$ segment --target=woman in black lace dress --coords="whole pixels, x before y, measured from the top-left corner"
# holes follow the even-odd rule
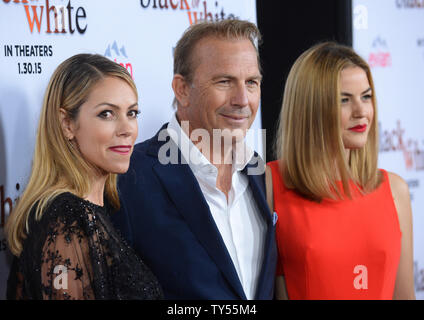
[[[141,260],[113,228],[109,215],[120,207],[116,186],[116,176],[128,169],[130,157],[137,134],[138,97],[135,85],[129,73],[121,66],[100,55],[80,54],[67,59],[56,69],[49,83],[41,111],[31,174],[27,187],[7,221],[6,230],[9,247],[15,256],[10,272],[7,289],[7,299],[162,299],[162,292],[155,277]]]

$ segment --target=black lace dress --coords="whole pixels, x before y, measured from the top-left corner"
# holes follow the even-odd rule
[[[80,198],[70,193],[63,193],[55,198],[45,211],[40,221],[36,221],[32,211],[29,221],[29,233],[23,244],[23,250],[19,258],[15,257],[10,272],[7,288],[7,299],[161,299],[163,295],[156,278],[147,267],[116,231],[110,222],[108,205],[101,207]]]

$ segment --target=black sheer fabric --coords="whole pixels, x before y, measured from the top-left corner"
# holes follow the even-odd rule
[[[63,193],[55,198],[45,211],[40,221],[35,221],[33,211],[29,220],[29,233],[24,243],[22,252],[19,258],[15,257],[10,272],[8,281],[7,294],[7,299],[161,299],[163,295],[156,278],[147,267],[116,231],[110,222],[108,205],[101,207],[80,198],[70,193]]]

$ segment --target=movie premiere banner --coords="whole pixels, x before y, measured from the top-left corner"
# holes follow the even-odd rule
[[[413,217],[414,247],[414,279],[417,299],[424,299],[424,130],[423,126],[424,106],[423,92],[424,76],[424,0],[353,0],[353,47],[370,64],[375,83],[380,131],[380,143],[379,166],[387,170],[397,173],[408,183],[411,197]]]
[[[174,111],[172,106],[173,94],[171,87],[173,72],[173,48],[185,29],[199,19],[218,20],[225,18],[240,18],[256,23],[256,0],[127,0],[123,1],[83,0],[0,0],[0,186],[1,210],[0,243],[0,299],[5,299],[6,285],[11,259],[10,253],[6,251],[6,243],[3,227],[9,213],[25,187],[29,177],[35,141],[36,129],[43,97],[48,81],[54,70],[65,59],[77,53],[95,53],[103,55],[127,68],[138,86],[140,112],[138,142],[143,141],[155,134],[164,123],[169,121]],[[263,139],[250,135],[249,144],[263,156]],[[260,110],[252,127],[255,131],[260,131]]]

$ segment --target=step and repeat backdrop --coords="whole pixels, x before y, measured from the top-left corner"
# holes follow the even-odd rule
[[[6,284],[11,258],[7,252],[3,229],[5,220],[25,186],[29,177],[37,124],[43,96],[49,79],[57,65],[67,58],[78,53],[99,53],[126,67],[134,79],[138,88],[140,110],[138,143],[154,135],[164,123],[169,121],[173,113],[171,84],[173,73],[173,48],[185,29],[199,19],[216,20],[226,18],[240,18],[256,23],[256,0],[128,0],[124,1],[80,0],[0,0],[0,190],[1,204],[0,249],[0,300],[5,298]],[[249,144],[262,155],[262,140],[252,137]],[[260,110],[252,128],[260,131]]]
[[[380,136],[380,156],[379,161],[380,167],[396,173],[405,179],[409,186],[412,204],[414,232],[414,278],[417,299],[424,299],[424,129],[423,125],[424,107],[423,91],[424,87],[424,1],[396,0],[353,0],[353,47],[371,66],[376,88],[376,94],[379,114]]]
[[[129,0],[125,1],[75,0],[0,0],[0,246],[0,299],[4,299],[7,279],[11,257],[7,252],[3,229],[4,223],[27,182],[29,176],[38,118],[45,89],[50,76],[58,64],[74,54],[84,52],[101,54],[127,68],[136,82],[140,95],[139,142],[151,137],[173,114],[171,85],[172,77],[172,50],[185,29],[199,19],[219,19],[236,17],[256,22],[256,0]],[[424,299],[424,175],[424,131],[421,123],[423,118],[424,48],[424,2],[404,0],[353,0],[353,47],[370,63],[375,80],[380,122],[380,167],[397,173],[408,182],[411,194],[414,228],[414,275],[417,298]],[[259,134],[250,138],[248,143],[263,156],[263,142]],[[252,128],[260,131],[260,110]]]

